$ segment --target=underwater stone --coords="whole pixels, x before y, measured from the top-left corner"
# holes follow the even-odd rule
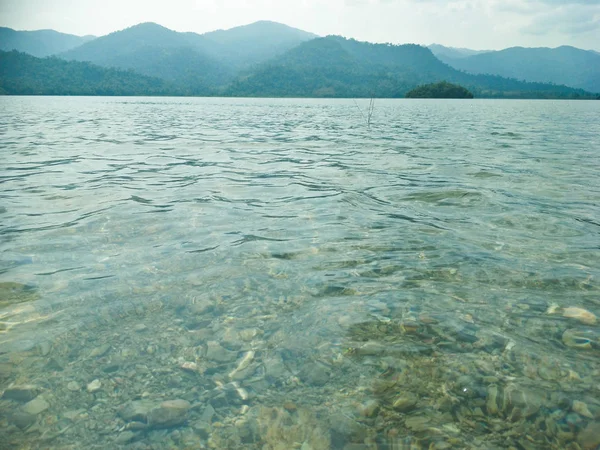
[[[178,400],[173,400],[162,402],[159,407],[151,410],[148,414],[148,422],[151,426],[160,427],[169,427],[181,424],[187,420],[187,413],[191,407],[191,404],[185,400],[177,399]]]
[[[576,319],[582,323],[589,325],[594,325],[597,321],[596,316],[592,313],[582,308],[576,307],[568,307],[563,310],[563,317],[568,318]]]
[[[92,350],[89,355],[90,358],[98,358],[104,356],[109,351],[111,347],[110,344],[105,344]]]
[[[251,329],[246,329],[242,330],[239,332],[239,336],[243,341],[248,342],[249,342],[256,337],[262,334],[261,330],[260,330],[256,328],[249,328]]]
[[[98,379],[96,379],[94,380],[88,384],[86,388],[89,393],[94,393],[100,390],[102,385],[100,380]]]
[[[115,439],[115,443],[119,445],[127,444],[128,443],[132,441],[136,437],[136,433],[135,433],[131,431],[124,431]]]
[[[78,391],[82,388],[81,387],[77,382],[73,381],[72,381],[67,384],[67,389],[74,392],[77,391]]]
[[[359,423],[355,420],[342,413],[334,413],[330,418],[330,426],[333,431],[350,440],[361,441],[367,436],[367,427]]]
[[[38,397],[22,406],[22,411],[28,414],[36,415],[44,411],[51,406],[39,395]]]
[[[403,394],[396,399],[392,405],[395,410],[402,412],[406,412],[410,411],[416,407],[418,400],[417,396],[411,393]]]
[[[243,373],[248,367],[253,360],[255,356],[255,351],[247,351],[239,361],[237,367],[232,371],[228,375],[230,379],[240,379],[244,378],[245,373]]]
[[[212,419],[215,414],[215,410],[211,404],[208,404],[204,410],[200,418],[201,422],[211,423]]]
[[[375,342],[370,341],[361,346],[356,349],[356,354],[363,356],[370,356],[381,355],[386,352],[386,347],[382,344]]]
[[[370,400],[360,406],[359,408],[359,412],[362,416],[367,417],[371,417],[375,416],[375,415],[379,409],[379,405],[378,401],[374,400]]]
[[[405,422],[405,426],[411,430],[417,432],[427,430],[429,422],[429,418],[422,416],[415,416],[407,418]]]
[[[277,379],[281,378],[287,374],[288,370],[284,364],[281,358],[277,356],[273,356],[268,358],[264,360],[264,364],[266,376],[271,377],[269,378]]]
[[[51,343],[47,341],[42,341],[44,342],[39,343],[37,347],[37,349],[41,356],[47,356],[50,352],[52,349],[52,345]]]
[[[17,412],[11,416],[10,421],[16,426],[21,429],[24,429],[36,422],[36,416],[28,413],[22,412]]]
[[[592,349],[591,339],[586,336],[585,333],[575,329],[568,329],[564,331],[562,336],[562,340],[565,345],[572,348],[583,349]]]
[[[219,362],[231,362],[236,359],[238,353],[231,351],[227,350],[221,346],[218,342],[214,341],[209,341],[207,344],[207,352],[206,357],[211,360]]]
[[[498,415],[497,395],[498,397],[498,388],[495,384],[488,387],[487,394],[486,407],[488,414],[493,415]]]
[[[147,416],[150,410],[155,407],[156,403],[150,400],[139,400],[130,402],[121,408],[119,412],[119,416],[124,420],[128,422],[147,422]]]
[[[585,417],[593,419],[595,417],[594,416],[590,411],[587,405],[583,402],[575,400],[572,405],[572,410],[582,416]]]
[[[4,399],[13,400],[23,402],[27,402],[33,399],[37,396],[39,392],[39,388],[37,386],[29,385],[23,385],[19,386],[13,386],[6,389],[2,397]]]
[[[303,382],[317,386],[321,386],[325,384],[329,381],[329,375],[326,369],[321,364],[313,363],[309,363],[302,369],[299,375]]]
[[[579,433],[578,437],[578,441],[582,448],[586,450],[595,450],[600,444],[600,422],[590,422],[584,430]]]

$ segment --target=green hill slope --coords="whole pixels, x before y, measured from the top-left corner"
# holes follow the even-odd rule
[[[27,54],[14,51],[9,52],[0,52],[0,93],[16,95],[168,95],[175,95],[179,92],[174,87],[159,79],[144,76],[136,73],[98,67],[88,63],[80,62],[70,62],[55,57],[37,58]]]
[[[539,83],[526,83],[513,79],[484,75],[471,75],[452,68],[435,57],[429,49],[416,45],[402,45],[374,44],[345,39],[337,36],[329,36],[307,42],[257,68],[238,77],[224,92],[228,95],[262,96],[339,97],[404,97],[407,92],[418,85],[446,81],[463,85],[477,97],[508,98],[576,98],[589,97],[589,93],[563,86]]]

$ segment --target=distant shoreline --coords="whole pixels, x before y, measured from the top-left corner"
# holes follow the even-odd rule
[[[563,101],[596,101],[600,100],[600,96],[597,98],[575,98],[553,97],[544,98],[534,97],[476,97],[471,99],[467,98],[417,98],[395,97],[311,97],[305,96],[301,97],[297,96],[247,96],[203,95],[199,96],[181,95],[95,95],[83,94],[79,95],[75,94],[0,94],[0,98],[5,97],[50,97],[73,98],[171,98],[220,99],[278,99],[301,100],[368,100],[372,98],[376,100],[395,100],[418,101],[437,101],[441,100],[456,101],[491,100],[518,100],[531,101],[535,100],[546,101],[550,100],[554,101],[558,100]]]

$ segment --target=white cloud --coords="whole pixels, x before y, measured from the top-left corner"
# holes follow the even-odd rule
[[[538,35],[543,35],[554,32],[560,33],[566,36],[591,33],[595,33],[600,42],[600,3],[596,2],[594,4],[584,5],[561,5],[540,14],[535,15],[529,24],[523,29],[527,33]]]
[[[34,29],[49,28],[76,34],[105,34],[145,21],[153,21],[178,31],[204,32],[222,28],[229,28],[262,19],[276,21],[323,35],[336,34],[377,42],[414,43],[429,44],[435,42],[447,45],[480,49],[501,48],[518,45],[527,46],[556,46],[565,44],[600,50],[600,0],[326,0],[171,0],[167,2],[149,2],[144,0],[0,0],[0,25],[20,29]]]

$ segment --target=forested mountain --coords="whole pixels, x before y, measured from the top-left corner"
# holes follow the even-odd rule
[[[477,74],[491,74],[523,80],[561,84],[593,92],[600,93],[600,54],[593,51],[587,51],[568,46],[563,46],[556,48],[530,48],[516,47],[460,58],[446,59],[446,62],[455,68]]]
[[[7,51],[15,50],[33,55],[39,57],[43,57],[58,53],[64,52],[81,45],[95,38],[94,36],[86,36],[82,37],[69,34],[60,33],[53,30],[23,31],[18,31],[10,28],[0,27],[0,50]]]
[[[58,56],[67,60],[87,61],[101,66],[133,70],[144,75],[161,78],[187,87],[191,95],[206,95],[213,88],[233,77],[233,71],[208,54],[213,51],[215,44],[200,35],[193,33],[180,33],[153,23],[143,23],[96,39],[77,48]]]
[[[484,75],[470,75],[452,68],[438,60],[429,49],[416,45],[371,44],[337,36],[330,36],[307,42],[255,69],[240,76],[224,91],[225,95],[308,97],[404,97],[407,92],[418,85],[445,81],[462,84],[478,97],[519,98],[578,98],[589,96],[583,91],[556,85],[537,83],[526,83],[513,79]]]
[[[272,22],[258,22],[247,26],[203,34],[175,32],[154,23],[144,23],[93,40],[59,55],[70,63],[53,58],[36,61],[21,54],[3,55],[3,64],[0,83],[6,93],[60,93],[77,94],[103,92],[118,96],[118,92],[183,95],[271,96],[284,97],[402,97],[416,86],[444,81],[463,85],[477,97],[508,98],[590,98],[589,93],[559,85],[523,82],[516,79],[490,75],[473,75],[454,69],[434,56],[430,49],[416,45],[373,44],[335,36],[316,38],[312,34]],[[87,61],[105,68],[126,69],[130,72],[104,71],[98,66],[77,64],[73,61]],[[462,58],[467,61],[487,54]],[[118,88],[119,79],[123,81],[123,89]]]
[[[132,72],[103,68],[82,62],[66,61],[55,57],[37,58],[27,54],[15,51],[7,52],[0,51],[0,93],[18,95],[167,95],[177,95],[178,89],[162,80],[145,76]]]
[[[489,52],[489,50],[475,50],[464,48],[447,47],[439,44],[432,44],[428,46],[428,47],[437,58],[444,62],[448,64],[452,61],[456,59],[460,59],[465,58],[472,56]]]
[[[281,24],[270,22],[258,22],[253,24],[228,30],[221,30],[201,35],[194,33],[182,33],[171,30],[154,23],[144,23],[99,38],[58,56],[68,60],[88,61],[106,67],[114,67],[134,70],[145,75],[154,76],[187,85],[195,92],[200,93],[226,83],[232,79],[235,72],[243,68],[265,61],[286,51],[316,36]]]

